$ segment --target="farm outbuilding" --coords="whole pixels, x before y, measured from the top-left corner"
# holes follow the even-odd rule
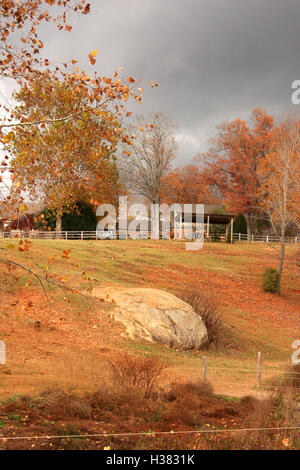
[[[204,211],[203,218],[205,233],[205,238],[209,240],[211,237],[211,227],[214,225],[223,225],[225,228],[225,235],[227,239],[229,229],[230,227],[230,231],[231,243],[233,240],[233,224],[234,220],[237,216],[237,214],[230,213],[226,213],[224,208],[220,206],[212,205],[204,205]],[[191,204],[192,208],[191,217],[189,214],[189,224],[191,221],[194,225],[197,221],[196,210],[196,204]],[[179,220],[181,216],[180,214],[175,216],[175,220]],[[184,209],[183,204],[181,204],[182,210]],[[183,225],[184,223],[184,219],[182,219]]]

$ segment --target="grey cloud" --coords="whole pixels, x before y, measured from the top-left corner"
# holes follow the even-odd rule
[[[110,73],[120,65],[124,66],[126,71],[136,77],[142,77],[147,83],[153,80],[159,82],[159,88],[153,90],[145,86],[145,96],[142,106],[135,106],[134,110],[140,113],[163,111],[180,126],[178,163],[186,163],[193,157],[195,152],[206,149],[206,139],[214,134],[214,127],[227,118],[232,119],[239,116],[247,118],[254,107],[261,106],[276,114],[286,111],[291,105],[291,82],[300,78],[299,63],[299,30],[300,0],[98,0],[94,0],[91,14],[85,17],[77,17],[73,23],[73,32],[69,34],[55,34],[47,27],[45,32],[48,55],[57,59],[78,58],[87,66],[87,54],[95,48],[99,49],[97,68],[99,72]]]

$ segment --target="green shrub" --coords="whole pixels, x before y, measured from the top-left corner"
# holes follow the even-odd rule
[[[279,291],[279,281],[278,274],[277,270],[276,270],[272,268],[266,268],[263,275],[262,288],[265,292],[278,293]]]
[[[62,231],[96,231],[97,219],[94,209],[92,205],[82,201],[78,201],[70,211],[67,211],[62,214]],[[41,230],[46,228],[53,231],[56,229],[56,210],[54,209],[46,208],[41,212],[37,218],[35,226],[36,229]]]
[[[94,208],[91,204],[82,201],[78,201],[72,212],[67,212],[63,214],[62,219],[62,229],[66,231],[96,231],[97,219]]]
[[[233,229],[234,233],[240,233],[247,234],[247,224],[244,215],[240,214],[234,220],[233,225]]]

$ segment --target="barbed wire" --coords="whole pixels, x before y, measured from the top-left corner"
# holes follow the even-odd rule
[[[246,390],[250,391],[252,387],[256,386],[257,390],[264,391],[262,390],[273,389],[282,389],[291,390],[289,389],[296,390],[300,390],[300,387],[294,387],[275,385],[264,385],[262,384],[259,388],[257,384],[249,384],[249,388],[242,388],[240,387],[238,382],[227,382],[221,381],[223,382],[217,382],[213,380],[211,385],[220,385],[218,386],[225,385],[231,385],[236,387],[240,390]],[[210,382],[208,377],[206,381]]]
[[[237,432],[250,432],[273,431],[300,430],[300,426],[286,426],[282,427],[272,427],[250,428],[215,429],[199,430],[181,430],[176,431],[172,430],[168,431],[145,431],[141,432],[113,433],[84,434],[56,435],[51,435],[19,436],[0,436],[0,440],[20,440],[61,439],[83,438],[122,437],[144,436],[149,437],[154,437],[157,435],[200,434],[205,434],[224,433],[228,432],[232,433]]]
[[[207,367],[210,370],[231,370],[249,372],[257,372],[257,369],[246,369],[231,367],[211,367],[208,362]],[[293,374],[300,375],[300,372],[289,371],[285,371],[273,370],[262,369],[263,374],[264,373],[279,374]]]

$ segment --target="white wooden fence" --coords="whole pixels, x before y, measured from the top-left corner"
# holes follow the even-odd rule
[[[238,233],[234,233],[234,240],[240,242],[249,242],[251,243],[256,242],[275,243],[279,243],[280,241],[279,237],[277,237],[273,235],[250,235],[248,238],[247,234]],[[288,243],[299,243],[300,241],[300,235],[293,237],[285,237],[285,242]]]
[[[94,231],[63,231],[59,232],[53,231],[23,231],[16,230],[8,232],[0,232],[0,238],[9,238],[7,239],[15,238],[38,239],[55,239],[72,240],[76,240],[119,239],[126,239],[126,233],[119,231],[114,232]],[[140,231],[135,233],[137,239],[146,239],[151,238],[151,233],[147,231]],[[160,233],[160,238],[167,238],[166,233]],[[127,232],[130,234],[130,231]]]
[[[14,230],[9,232],[0,232],[0,238],[17,238],[40,239],[53,239],[76,240],[88,240],[107,239],[111,238],[116,239],[125,239],[124,233],[114,232],[110,238],[108,232],[105,236],[103,231],[63,231],[59,232],[53,231],[24,231]],[[256,242],[275,243],[279,243],[280,239],[273,235],[251,235],[248,238],[247,234],[239,233],[234,233],[234,242],[248,242],[252,243]],[[151,233],[147,231],[140,231],[136,237],[140,239],[147,239],[151,238]],[[286,243],[300,243],[300,235],[298,236],[285,238]],[[160,238],[166,239],[169,238],[165,233],[160,233]],[[225,234],[219,236],[219,241],[226,241]],[[204,239],[207,241],[214,241],[214,235]]]
[[[59,239],[72,240],[97,239],[97,231],[63,231],[59,232],[53,231],[19,231],[15,230],[8,232],[1,232],[0,237],[3,238],[17,238],[40,239]]]

